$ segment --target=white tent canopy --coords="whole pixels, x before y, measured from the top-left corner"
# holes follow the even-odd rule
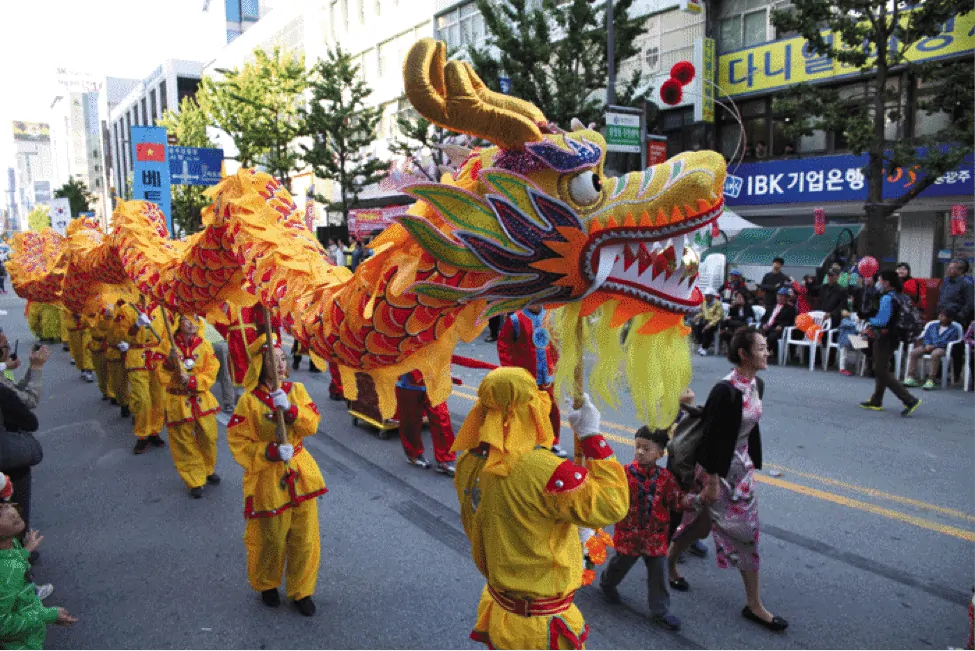
[[[750,228],[757,228],[758,226],[746,220],[736,213],[726,208],[718,219],[718,226],[727,236],[729,240],[741,231]]]

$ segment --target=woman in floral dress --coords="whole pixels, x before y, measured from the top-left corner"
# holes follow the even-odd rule
[[[668,554],[671,588],[686,591],[690,586],[677,569],[677,558],[693,541],[712,533],[715,541],[717,562],[721,568],[735,567],[741,572],[748,603],[741,612],[743,617],[774,631],[784,631],[789,624],[786,620],[769,612],[762,603],[759,587],[759,523],[754,474],[762,462],[759,422],[762,414],[763,381],[755,376],[767,367],[768,347],[764,336],[753,327],[746,327],[736,330],[729,347],[728,358],[737,368],[712,388],[703,412],[704,436],[697,453],[697,479],[701,487],[702,501],[710,506],[676,534]]]

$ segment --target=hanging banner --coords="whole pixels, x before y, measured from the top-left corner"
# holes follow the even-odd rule
[[[134,162],[133,181],[133,198],[137,200],[145,200],[156,204],[165,215],[167,227],[171,237],[173,233],[173,224],[172,220],[170,170],[167,154],[167,131],[163,127],[131,126],[132,158]]]
[[[385,208],[351,210],[349,213],[348,224],[349,234],[358,237],[381,231],[394,223],[395,217],[406,213],[410,206],[393,206]]]
[[[65,198],[55,198],[50,201],[49,213],[51,224],[51,228],[63,236],[66,236],[66,230],[68,225],[72,218],[69,199]]]
[[[667,138],[663,136],[647,135],[647,167],[660,164],[667,160]]]
[[[694,44],[694,62],[695,68],[698,73],[697,78],[694,82],[699,88],[699,97],[694,100],[694,121],[698,122],[715,123],[715,105],[714,84],[717,61],[715,43],[714,39],[705,38],[696,40]]]

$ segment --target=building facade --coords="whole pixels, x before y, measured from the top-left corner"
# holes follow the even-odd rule
[[[53,192],[52,185],[55,179],[53,154],[49,123],[16,121],[12,123],[15,159],[15,167],[8,170],[7,186],[8,221],[18,229],[26,227],[26,216],[35,205],[49,203]]]
[[[130,187],[129,176],[133,170],[130,131],[132,126],[154,126],[167,109],[177,110],[183,99],[195,96],[202,76],[203,64],[195,61],[169,60],[161,64],[146,77],[132,85],[130,89],[111,109],[108,105],[107,138],[112,166],[110,178],[112,196],[124,197],[129,195]]]

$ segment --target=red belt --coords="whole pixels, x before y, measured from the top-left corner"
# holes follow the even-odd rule
[[[510,597],[488,585],[488,592],[496,603],[506,611],[525,617],[555,615],[566,611],[572,606],[575,591],[564,597],[539,599]]]
[[[152,347],[148,344],[132,344],[128,347],[131,349],[136,349],[136,350],[148,348]]]

